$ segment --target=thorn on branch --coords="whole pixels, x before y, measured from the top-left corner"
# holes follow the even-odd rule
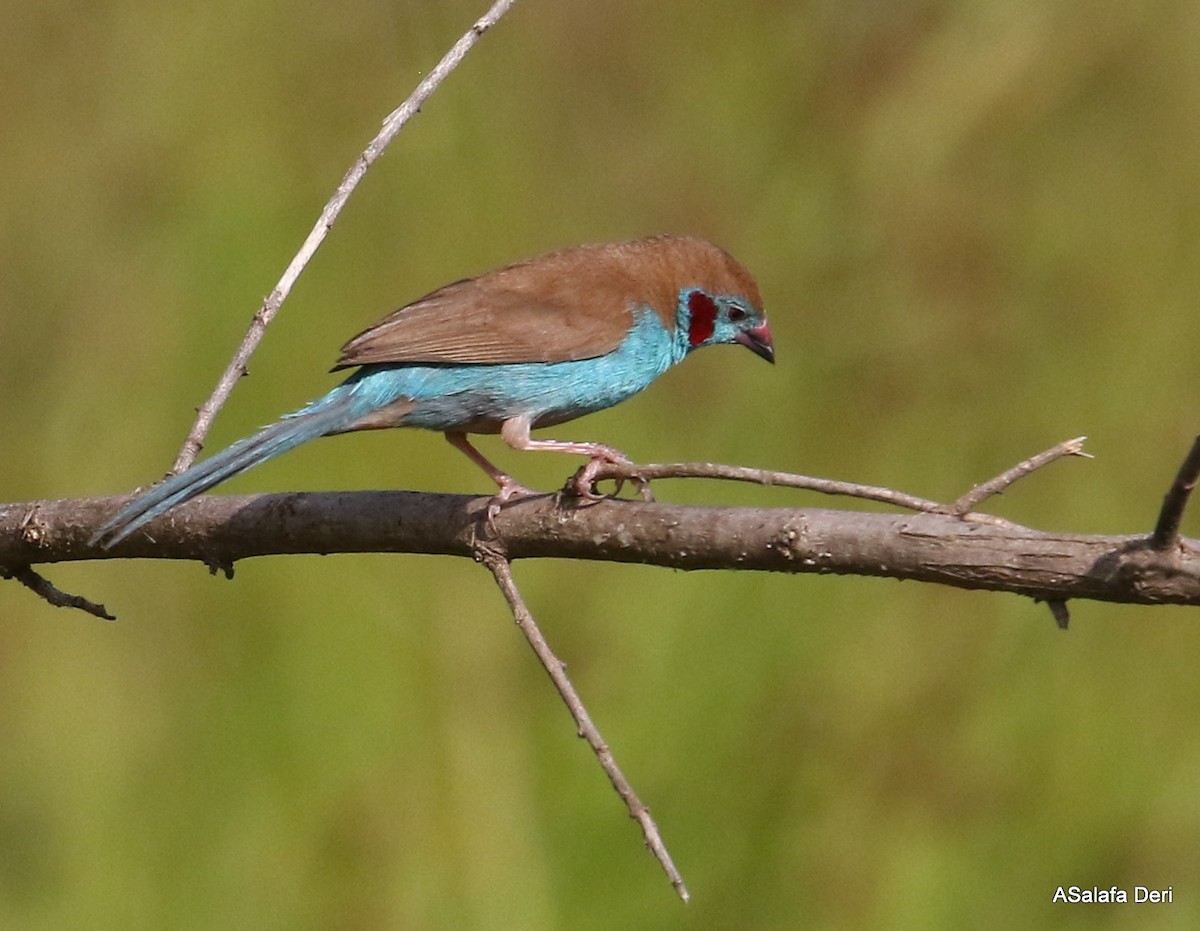
[[[1179,531],[1185,509],[1200,476],[1200,436],[1197,436],[1166,495],[1154,530],[1150,540],[1150,548],[1158,552],[1164,552],[1179,544]]]
[[[75,608],[104,620],[115,621],[116,617],[108,613],[104,605],[89,600],[81,596],[63,592],[29,566],[25,565],[12,568],[0,567],[0,579],[10,579],[18,581],[53,606]]]
[[[1050,610],[1058,628],[1066,631],[1069,627],[1070,616],[1066,601],[1061,599],[1048,599],[1046,603]]]
[[[233,580],[235,576],[235,569],[233,561],[215,558],[205,558],[204,562],[211,576],[215,576],[219,573],[224,575],[227,580]]]

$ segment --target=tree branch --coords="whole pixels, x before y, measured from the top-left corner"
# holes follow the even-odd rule
[[[687,902],[687,891],[648,811],[625,778],[516,588],[509,562],[515,558],[553,557],[646,563],[682,569],[751,569],[797,573],[836,573],[919,580],[965,588],[1013,592],[1046,602],[1061,629],[1069,624],[1068,600],[1082,598],[1138,604],[1200,604],[1200,543],[1177,536],[1183,509],[1200,473],[1200,437],[1165,499],[1154,535],[1110,536],[1045,533],[965,510],[1061,455],[1082,454],[1076,439],[1021,462],[947,507],[888,490],[713,464],[633,467],[626,479],[698,474],[803,487],[917,507],[917,514],[897,515],[816,509],[685,506],[611,499],[579,506],[550,495],[513,500],[491,517],[492,498],[396,491],[201,497],[166,513],[108,551],[89,544],[95,529],[125,498],[76,499],[0,506],[0,576],[19,579],[53,604],[74,606],[108,618],[103,606],[61,592],[31,568],[33,564],[86,559],[150,557],[198,560],[231,576],[235,561],[253,556],[292,553],[407,552],[470,556],[486,564],[584,736],[679,895]],[[495,535],[495,545],[479,543],[481,530]]]
[[[327,236],[358,183],[408,121],[460,62],[481,37],[509,10],[516,0],[496,0],[484,15],[473,24],[417,86],[411,95],[384,120],[380,131],[356,159],[323,209],[315,225],[273,289],[252,319],[251,326],[219,380],[212,394],[197,410],[197,417],[182,446],[169,473],[178,474],[190,466],[198,454],[218,412],[227,400],[237,383],[247,372],[247,363],[259,345],[267,328],[307,264]]]
[[[617,763],[611,750],[592,720],[566,671],[566,666],[554,653],[525,603],[512,575],[510,562],[499,545],[477,541],[475,548],[475,558],[489,569],[506,600],[517,624],[531,646],[576,723],[577,733],[588,743],[617,794],[626,805],[630,815],[640,825],[646,845],[658,861],[682,901],[686,903],[689,899],[688,890],[665,845],[648,807],[641,801]]]
[[[1061,443],[1025,460],[974,488],[949,505],[886,488],[777,471],[710,463],[650,464],[645,465],[605,463],[595,472],[596,479],[653,481],[668,478],[709,478],[807,490],[833,496],[846,496],[883,503],[908,510],[947,513],[977,522],[997,524],[1010,523],[989,515],[971,513],[973,508],[989,497],[1000,493],[1019,479],[1064,456],[1070,455],[1091,458],[1081,447],[1086,437],[1081,436]]]
[[[104,620],[116,620],[115,616],[108,613],[104,605],[93,602],[81,596],[68,593],[59,589],[28,565],[20,565],[10,568],[0,565],[0,579],[10,579],[18,581],[53,606],[75,608]]]
[[[977,485],[946,508],[946,512],[960,516],[965,516],[989,497],[1000,494],[1019,479],[1056,460],[1068,455],[1092,458],[1082,449],[1086,436],[1081,436],[1064,442],[1019,463],[990,480]]]
[[[1148,535],[1081,535],[1045,532],[1003,523],[980,523],[941,513],[898,515],[817,509],[690,506],[609,499],[587,507],[563,508],[549,496],[511,501],[494,521],[510,558],[565,558],[644,563],[679,569],[734,569],[877,576],[1020,594],[1046,601],[1086,599],[1139,604],[1200,604],[1200,542],[1184,538],[1170,555],[1152,549]],[[133,558],[193,559],[221,568],[253,556],[301,553],[399,552],[472,556],[472,544],[491,498],[395,491],[270,494],[247,496],[202,496],[161,517],[109,551],[87,545],[93,531],[125,498],[69,499],[0,506],[0,565],[16,566],[88,559]],[[40,533],[32,540],[21,532],[22,518],[35,513]]]
[[[1166,494],[1151,540],[1151,546],[1155,551],[1166,552],[1179,542],[1179,529],[1185,508],[1200,477],[1200,436],[1197,436],[1174,481]]]
[[[848,496],[887,504],[908,510],[923,511],[936,511],[944,507],[937,502],[885,488],[778,471],[706,462],[670,464],[635,464],[603,463],[595,472],[596,481],[605,480],[631,481],[640,479],[648,482],[666,479],[705,478],[807,490],[833,496]]]

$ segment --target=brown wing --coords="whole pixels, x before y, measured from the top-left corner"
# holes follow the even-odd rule
[[[653,308],[667,328],[675,327],[675,309],[680,287],[699,286],[714,294],[744,293],[758,306],[757,290],[748,273],[725,253],[708,243],[685,237],[660,236],[625,243],[581,246],[548,254],[443,287],[398,310],[350,340],[343,349],[334,370],[372,363],[435,363],[490,364],[570,361],[597,357],[615,350],[631,329],[634,307]]]
[[[374,363],[447,363],[492,364],[526,362],[554,362],[590,358],[606,354],[617,347],[632,323],[631,309],[618,307],[606,317],[597,313],[593,305],[576,305],[557,289],[536,295],[522,282],[495,281],[493,275],[454,283],[396,311],[349,341],[342,349],[335,369]]]

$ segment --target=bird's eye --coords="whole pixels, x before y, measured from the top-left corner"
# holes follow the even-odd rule
[[[745,319],[748,315],[745,309],[738,305],[731,305],[729,310],[728,317],[731,322],[736,323]]]

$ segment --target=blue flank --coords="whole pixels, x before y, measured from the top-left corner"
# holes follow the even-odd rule
[[[679,346],[652,310],[640,310],[625,340],[612,352],[602,357],[557,363],[517,363],[490,365],[366,365],[330,394],[346,389],[370,401],[370,409],[381,408],[403,397],[418,402],[403,425],[441,431],[456,429],[473,420],[484,418],[499,422],[528,413],[547,423],[560,422],[610,407],[641,391],[687,354],[686,342]],[[323,405],[325,397],[310,407]]]
[[[365,365],[321,398],[143,493],[102,525],[90,541],[112,547],[161,514],[256,465],[318,437],[348,431],[361,417],[405,398],[417,402],[399,425],[442,431],[453,430],[480,419],[498,422],[528,413],[543,423],[556,423],[615,405],[645,388],[689,352],[686,325],[668,333],[655,312],[641,308],[625,340],[608,355],[584,360],[552,363],[414,365],[404,364]]]

